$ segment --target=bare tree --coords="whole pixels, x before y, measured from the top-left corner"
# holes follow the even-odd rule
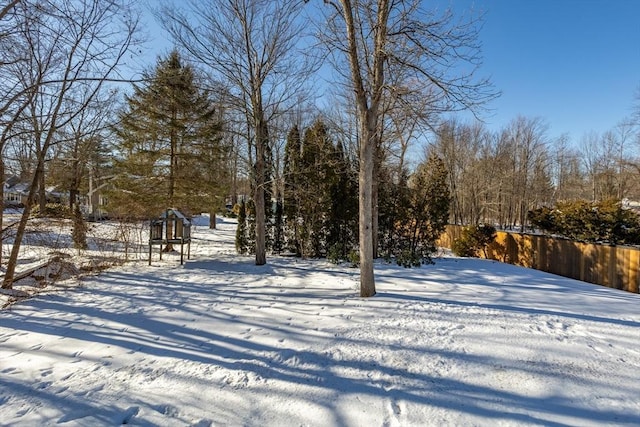
[[[17,92],[28,93],[32,90],[36,90],[34,97],[18,120],[23,123],[24,129],[31,131],[35,142],[36,166],[22,216],[19,222],[2,287],[11,289],[21,243],[32,206],[35,200],[38,187],[44,173],[44,164],[50,149],[56,142],[57,132],[78,115],[105,86],[105,82],[115,74],[117,67],[134,43],[138,19],[130,0],[119,0],[105,1],[99,0],[43,1],[33,2],[25,0],[17,6],[27,18],[19,24],[19,36],[29,61],[25,74],[14,83],[21,89]],[[79,93],[84,93],[83,97],[75,97]]]
[[[211,76],[230,88],[228,92],[230,103],[244,113],[247,125],[246,138],[249,148],[249,159],[252,172],[253,198],[255,205],[255,264],[260,265],[266,264],[266,211],[265,192],[270,184],[270,124],[273,118],[295,102],[314,68],[304,61],[305,57],[299,52],[304,26],[299,17],[304,1],[268,0],[187,0],[185,10],[165,6],[157,15],[164,26],[184,50],[190,54],[195,61],[211,72]]]
[[[603,154],[604,148],[601,144],[601,138],[599,134],[593,131],[584,135],[580,141],[580,152],[585,172],[587,176],[590,189],[590,198],[593,202],[597,201],[600,194],[598,178],[602,171],[608,167],[608,160],[604,158]],[[601,165],[600,162],[604,160],[606,162]]]
[[[486,211],[485,194],[486,188],[489,187],[493,171],[489,167],[494,156],[487,131],[481,123],[467,124],[459,122],[455,119],[449,119],[438,128],[433,146],[428,150],[433,150],[443,161],[448,173],[448,181],[451,197],[451,221],[455,224],[477,224]]]
[[[610,199],[621,200],[627,196],[632,187],[632,182],[630,172],[637,167],[633,166],[631,150],[631,142],[635,136],[633,126],[630,121],[626,120],[621,122],[612,129],[600,134],[593,132],[586,134],[581,140],[580,150],[584,168],[588,178],[591,191],[590,197],[594,202]]]
[[[11,0],[4,6],[0,10],[0,20],[2,20],[7,14],[11,12],[11,11],[21,0]]]
[[[582,197],[582,187],[584,183],[581,165],[580,154],[575,147],[570,146],[568,135],[564,134],[552,141],[550,150],[552,154],[551,167],[554,185],[554,193],[553,198],[555,203],[562,201],[576,200]]]
[[[2,128],[0,135],[0,185],[0,224],[0,246],[3,240],[4,218],[4,180],[6,172],[6,151],[7,143],[15,136],[14,127],[19,117],[27,106],[36,92],[32,90],[24,91],[20,88],[20,76],[24,71],[27,58],[19,43],[20,29],[28,18],[24,12],[29,9],[25,7],[17,7],[22,0],[12,0],[0,10],[0,48],[4,52],[0,64],[0,124]],[[0,263],[2,259],[2,251],[0,251]]]
[[[635,169],[631,160],[634,154],[634,140],[640,142],[640,128],[634,123],[633,118],[627,118],[619,122],[612,131],[613,137],[617,142],[617,152],[615,153],[617,173],[618,177],[617,194],[619,200],[630,197],[637,197],[639,188],[633,174]]]
[[[455,23],[450,10],[439,16],[422,8],[419,0],[325,0],[333,13],[329,16],[325,40],[332,49],[345,55],[349,65],[349,83],[353,90],[359,123],[359,152],[360,296],[371,297],[376,293],[373,269],[373,218],[374,158],[381,141],[381,119],[385,92],[397,89],[420,94],[428,100],[431,112],[443,112],[468,108],[475,109],[494,96],[486,79],[475,80],[475,72],[480,63],[476,21]],[[403,70],[404,81],[395,83],[394,87],[388,86],[387,81],[393,70]],[[449,74],[453,66],[466,65],[465,71],[455,75]]]
[[[512,177],[513,187],[511,208],[513,213],[511,227],[519,226],[523,232],[526,224],[528,210],[537,207],[532,205],[536,197],[534,193],[542,190],[541,173],[547,173],[546,165],[540,162],[546,159],[547,131],[547,125],[539,118],[530,119],[520,116],[515,119],[503,130],[503,134],[512,149]]]

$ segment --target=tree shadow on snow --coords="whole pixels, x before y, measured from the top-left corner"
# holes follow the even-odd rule
[[[184,268],[162,273],[161,277],[130,272],[109,272],[99,277],[101,286],[88,285],[78,291],[74,298],[83,294],[91,304],[75,305],[68,295],[49,295],[34,302],[37,310],[17,310],[0,314],[2,328],[76,339],[81,347],[99,343],[145,356],[164,357],[223,368],[232,372],[251,373],[267,382],[272,381],[294,387],[307,386],[320,391],[308,394],[309,404],[322,405],[333,413],[336,426],[348,424],[339,406],[339,396],[365,396],[439,408],[498,421],[558,426],[565,425],[551,420],[567,415],[590,422],[640,424],[640,415],[614,410],[599,410],[555,396],[528,396],[443,376],[380,360],[366,360],[361,357],[379,352],[378,343],[337,334],[330,330],[312,330],[323,322],[313,315],[318,308],[337,309],[355,298],[349,281],[341,287],[331,283],[317,285],[319,271],[312,262],[275,261],[265,266],[251,265],[251,261],[222,260],[188,262]],[[400,352],[413,351],[444,359],[451,365],[464,364],[492,367],[510,361],[436,348],[426,343],[414,344],[409,338],[406,343],[385,346],[385,351]],[[385,299],[395,303],[386,309],[397,309],[397,302],[434,303],[467,307],[479,304],[416,294],[382,290],[376,299],[361,303],[381,307],[387,305]],[[640,326],[637,322],[503,305],[481,304],[485,308],[534,314],[544,314],[628,326]],[[250,340],[233,331],[257,327],[287,335],[288,341],[308,341],[308,346],[271,345]],[[26,379],[11,379],[0,371],[0,394],[27,395],[34,392],[34,384]],[[100,401],[79,398],[68,407],[80,407],[83,412],[96,411],[98,419],[111,419],[113,413],[101,407]],[[339,278],[354,279],[352,270],[320,268],[333,282]],[[518,367],[536,375],[550,375],[544,364]],[[59,399],[42,389],[37,391],[39,398],[57,407]],[[477,283],[477,274],[457,272],[457,282]],[[389,268],[378,272],[382,282],[393,280],[394,270]],[[271,316],[260,312],[266,309],[289,310],[289,315]],[[428,271],[417,269],[412,280],[419,281]],[[203,330],[198,320],[217,327],[212,330]],[[256,283],[256,277],[267,280],[268,286]],[[354,347],[360,350],[350,353],[341,350]],[[181,316],[162,316],[168,313],[186,313]],[[184,321],[189,315],[195,320],[192,324]],[[360,326],[345,322],[344,328]],[[64,313],[68,316],[58,318],[54,313]],[[310,318],[319,323],[304,324]],[[268,390],[264,392],[277,393],[276,388]]]

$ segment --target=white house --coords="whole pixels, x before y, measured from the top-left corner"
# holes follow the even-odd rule
[[[8,177],[3,183],[3,191],[4,195],[3,200],[3,206],[22,206],[26,200],[28,195],[29,185],[26,183],[20,181],[19,177],[13,175]]]

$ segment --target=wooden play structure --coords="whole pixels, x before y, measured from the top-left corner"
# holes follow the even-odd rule
[[[152,246],[159,246],[160,261],[162,258],[163,246],[166,247],[170,245],[180,245],[180,264],[184,264],[184,246],[187,245],[187,259],[190,259],[191,223],[187,217],[179,211],[170,207],[157,219],[151,221],[150,226],[149,251],[149,265],[151,265],[152,257]]]

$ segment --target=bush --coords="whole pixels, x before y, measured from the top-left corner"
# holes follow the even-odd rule
[[[249,244],[247,234],[248,233],[247,226],[247,219],[246,206],[244,200],[239,206],[238,218],[238,222],[236,232],[235,244],[236,250],[239,254],[247,254],[249,250]]]
[[[349,253],[349,261],[351,265],[352,268],[356,268],[359,267],[360,263],[360,259],[359,252],[358,250],[351,250]]]
[[[465,227],[462,231],[461,238],[455,239],[452,245],[452,251],[456,256],[471,257],[478,256],[481,249],[485,258],[487,257],[486,248],[495,240],[496,234],[496,230],[494,226],[487,224],[481,224],[483,225]]]
[[[31,215],[35,217],[57,218],[62,219],[67,218],[71,218],[71,212],[68,206],[58,203],[46,203],[44,212],[40,212],[39,205],[33,206],[31,210]]]
[[[466,238],[462,237],[453,241],[451,249],[456,256],[465,257],[475,257],[476,253],[474,242]]]
[[[395,260],[398,266],[401,266],[407,268],[415,267],[419,267],[422,265],[423,259],[420,255],[410,250],[403,250],[397,255]]]
[[[532,225],[549,234],[558,234],[573,240],[589,242],[598,242],[616,244],[640,244],[640,217],[632,211],[623,208],[620,202],[613,200],[608,200],[595,203],[584,201],[560,202],[553,208],[544,207],[529,211],[528,217]]]
[[[329,248],[327,252],[327,260],[334,264],[339,264],[344,261],[346,257],[344,256],[345,250],[344,252],[344,247],[341,243],[336,243]]]

